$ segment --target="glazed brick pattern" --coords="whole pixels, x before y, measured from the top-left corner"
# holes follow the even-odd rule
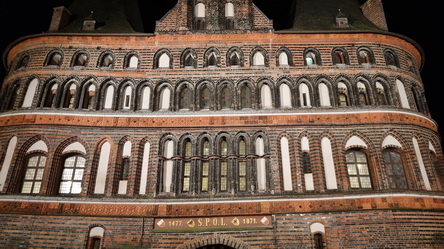
[[[433,211],[393,210],[379,210],[377,211],[363,211],[320,213],[312,213],[274,214],[274,222],[275,228],[271,230],[255,230],[238,232],[234,231],[218,231],[211,233],[156,233],[153,229],[153,219],[148,217],[129,218],[99,217],[87,217],[45,216],[23,215],[19,218],[13,215],[0,214],[0,220],[2,224],[2,235],[7,235],[0,238],[0,246],[7,248],[83,248],[86,244],[89,228],[98,225],[104,227],[103,248],[121,248],[125,247],[136,248],[193,248],[219,242],[239,248],[313,248],[309,227],[311,223],[320,222],[325,226],[325,241],[327,248],[441,248],[444,244],[443,236],[444,224],[435,221],[444,219],[442,212]]]

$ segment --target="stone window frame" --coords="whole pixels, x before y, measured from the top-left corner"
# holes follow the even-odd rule
[[[61,67],[63,63],[64,59],[64,54],[62,50],[58,49],[53,49],[55,50],[51,50],[47,55],[45,59],[44,66],[49,67],[53,66],[54,67]],[[56,62],[54,57],[57,55],[61,56],[60,57]]]
[[[358,64],[361,65],[371,65],[376,64],[374,54],[371,48],[370,48],[366,46],[361,46],[356,50],[356,54],[358,59]]]
[[[303,56],[304,66],[310,66],[308,67],[317,66],[321,66],[322,64],[321,55],[318,49],[310,47],[311,48],[306,48],[303,53]],[[312,64],[308,64],[307,57],[308,59],[308,57],[312,59],[309,55],[313,55],[314,60]]]
[[[172,54],[170,50],[166,48],[162,48],[158,50],[157,50],[154,55],[153,58],[153,69],[173,69],[173,58]],[[162,56],[162,55],[166,54],[169,58],[169,67],[160,67],[160,60]]]
[[[76,52],[75,52],[73,56],[72,57],[71,63],[71,67],[87,67],[89,62],[90,57],[89,53],[85,50],[81,50]],[[82,64],[77,64],[78,60],[79,62],[79,57],[83,55],[87,56],[86,57],[86,59],[84,63]]]
[[[269,57],[268,53],[263,47],[259,46],[257,46],[251,50],[250,57],[250,67],[264,67],[268,68],[269,66]],[[264,62],[264,64],[262,65],[256,65],[255,59],[254,58],[257,53],[259,53],[263,56]]]
[[[394,50],[390,48],[385,48],[387,49],[384,49],[383,53],[386,66],[398,68],[400,67],[399,59],[397,54]]]
[[[336,66],[345,65],[349,65],[350,63],[349,55],[346,49],[342,47],[336,47],[332,49],[331,53],[332,61],[333,65],[338,65]]]
[[[203,66],[204,68],[219,67],[221,66],[221,54],[219,49],[215,47],[211,47],[207,49],[204,54],[204,64]],[[213,53],[215,57],[215,65],[210,65],[210,58]]]
[[[198,67],[198,57],[196,51],[192,48],[186,48],[182,53],[180,59],[180,68],[189,69],[194,69]],[[189,65],[189,62],[191,56],[191,65]]]
[[[82,83],[80,89],[80,97],[78,107],[78,109],[85,110],[95,110],[97,105],[99,92],[99,85],[95,79],[91,78],[89,78]],[[86,99],[87,93],[89,96],[89,90],[91,86],[95,87],[94,93],[95,92],[93,97],[87,98]],[[90,104],[90,107],[85,108],[85,103],[91,103],[87,105],[89,106]],[[91,101],[86,101],[89,99]]]
[[[102,52],[99,56],[97,63],[97,67],[102,69],[111,68],[109,69],[115,68],[116,64],[116,57],[113,51],[109,50]],[[108,61],[104,61],[108,58],[111,58],[111,60],[107,62]]]
[[[280,67],[290,67],[294,66],[293,55],[291,51],[291,50],[286,47],[280,47],[276,52],[276,65]],[[288,64],[286,65],[281,65],[280,60],[280,55],[281,53],[285,53],[287,56]]]
[[[134,70],[139,69],[141,63],[140,58],[140,56],[138,52],[136,51],[132,51],[128,53],[127,53],[124,58],[124,69],[130,69]],[[135,57],[136,59],[137,57],[137,66],[135,67],[131,67],[131,59]]]
[[[54,77],[45,81],[43,85],[40,99],[39,103],[41,104],[37,105],[41,108],[55,108],[59,106],[58,102],[61,97],[61,93],[60,89],[61,87],[61,83],[59,79]],[[57,89],[55,90],[55,94],[50,93],[49,91],[52,91],[53,86],[57,84]],[[48,98],[50,95],[52,100],[50,106],[47,106],[48,102]]]
[[[244,67],[244,54],[241,48],[237,47],[230,47],[227,52],[226,55],[226,66],[229,67]],[[238,56],[239,63],[237,66],[236,64],[232,64],[232,60],[231,59],[234,54],[237,54]]]

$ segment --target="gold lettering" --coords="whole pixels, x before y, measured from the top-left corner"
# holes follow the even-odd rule
[[[198,219],[198,226],[201,227],[203,225],[202,220],[203,219]]]
[[[205,227],[209,226],[210,220],[210,218],[206,218],[205,221]]]

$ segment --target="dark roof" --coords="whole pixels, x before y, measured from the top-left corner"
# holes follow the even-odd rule
[[[65,33],[130,33],[143,32],[143,24],[141,18],[137,0],[76,0],[67,8],[72,15],[69,25],[56,32]],[[82,30],[83,23],[85,19],[90,17],[96,21],[96,31],[86,31]]]
[[[293,27],[285,31],[326,31],[349,30],[380,30],[363,15],[360,7],[361,5],[360,0],[296,0],[294,15]],[[336,25],[336,18],[341,12],[343,16],[348,17],[349,28],[338,28]]]

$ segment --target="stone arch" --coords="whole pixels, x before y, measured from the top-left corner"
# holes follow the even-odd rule
[[[241,240],[228,235],[207,235],[205,236],[198,237],[177,247],[177,249],[184,249],[199,248],[208,245],[224,245],[229,246],[235,249],[247,249],[251,247],[245,242]]]
[[[25,166],[26,156],[20,156],[15,159],[15,163],[10,164],[15,166],[11,170],[12,174],[10,179],[7,191],[9,193],[16,193],[20,190],[20,186],[19,182],[23,179],[25,172],[26,168]],[[50,144],[48,139],[45,136],[37,135],[32,137],[25,142],[21,145],[17,144],[15,149],[20,148],[16,154],[17,155],[28,155],[27,151],[31,148],[31,146],[40,141],[43,141],[46,145]],[[49,152],[42,152],[47,156]]]

